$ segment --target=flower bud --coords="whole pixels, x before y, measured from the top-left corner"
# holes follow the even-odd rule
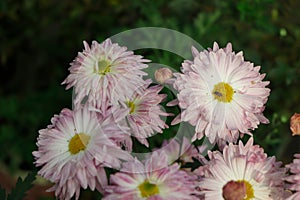
[[[300,135],[300,114],[296,113],[291,117],[290,122],[290,129],[292,132],[293,137],[295,135]]]
[[[165,83],[165,81],[166,81],[172,77],[173,75],[172,71],[168,68],[161,68],[157,70],[156,70],[154,75],[157,82],[161,84]]]

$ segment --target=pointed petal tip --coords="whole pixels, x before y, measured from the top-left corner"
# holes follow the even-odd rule
[[[214,40],[213,47],[213,51],[217,51],[219,48],[219,46],[217,42],[215,41]]]

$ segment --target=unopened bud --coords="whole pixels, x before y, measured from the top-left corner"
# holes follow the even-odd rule
[[[157,70],[156,70],[154,74],[156,81],[161,84],[165,83],[165,81],[166,81],[172,77],[173,75],[172,71],[168,68],[161,68]]]
[[[300,114],[296,113],[291,117],[290,122],[290,129],[292,132],[293,137],[295,135],[300,135]]]

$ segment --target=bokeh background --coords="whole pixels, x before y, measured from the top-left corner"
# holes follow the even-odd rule
[[[119,0],[61,0],[0,0],[0,143],[1,147],[0,160],[0,179],[1,187],[9,190],[13,187],[18,176],[24,177],[29,171],[35,169],[31,152],[37,149],[35,144],[39,129],[44,128],[50,123],[50,118],[64,107],[71,108],[72,90],[65,91],[65,87],[60,84],[68,74],[69,64],[83,48],[82,40],[89,42],[96,40],[101,42],[105,39],[120,32],[134,28],[151,26],[168,28],[179,31],[191,37],[200,43],[204,48],[211,47],[215,40],[223,47],[230,41],[235,51],[244,51],[245,59],[262,66],[261,72],[267,74],[265,79],[270,81],[271,94],[266,105],[265,115],[271,122],[267,125],[260,125],[258,129],[254,131],[255,141],[264,148],[268,155],[274,155],[285,164],[291,161],[293,154],[300,151],[300,136],[292,137],[289,128],[289,118],[296,112],[300,112],[300,14],[299,9],[300,1],[292,0],[245,0],[241,1],[231,0],[226,1],[218,0],[207,1],[191,0],[162,0],[158,1],[142,0],[123,1]],[[48,183],[39,178],[35,183],[35,187],[30,191],[28,199],[54,199],[53,194],[44,192],[44,188],[49,187]],[[182,59],[166,52],[161,51],[154,56],[146,54],[146,57],[169,66],[179,67]],[[97,194],[86,191],[82,194],[81,199],[101,199]]]

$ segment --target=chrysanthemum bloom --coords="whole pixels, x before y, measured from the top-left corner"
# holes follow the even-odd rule
[[[126,160],[130,159],[130,155],[123,151],[104,134],[115,135],[121,131],[109,118],[101,122],[94,112],[89,111],[86,106],[83,108],[79,108],[73,111],[64,108],[59,115],[55,115],[51,120],[52,124],[45,129],[40,130],[37,144],[38,150],[33,152],[36,166],[41,167],[38,174],[56,184],[48,191],[55,191],[55,195],[61,199],[70,199],[75,195],[77,200],[79,197],[81,187],[85,189],[88,187],[92,190],[96,189],[102,191],[103,186],[107,185],[107,179],[103,166],[110,167],[119,168],[121,163],[120,159]]]
[[[285,166],[289,169],[289,170],[291,174],[286,179],[290,184],[287,188],[295,193],[289,197],[288,200],[296,200],[300,199],[300,154],[295,154],[294,157],[295,157],[292,163],[291,163]]]
[[[167,156],[164,154],[159,154],[154,152],[150,158],[143,165],[140,161],[136,160],[133,162],[124,163],[122,171],[110,176],[110,185],[106,189],[106,194],[103,199],[106,200],[116,200],[120,199],[125,200],[137,200],[141,199],[148,200],[189,200],[198,199],[193,195],[196,193],[194,181],[195,181],[195,177],[180,169],[180,166],[176,163],[172,165],[168,166]]]
[[[167,155],[168,161],[169,164],[175,162],[175,161],[179,161],[181,164],[185,164],[190,162],[194,162],[192,158],[198,158],[199,153],[196,147],[191,143],[190,139],[183,137],[181,141],[177,141],[176,139],[173,139],[169,141],[165,140],[162,145],[162,147],[157,149],[156,151],[160,152],[162,151]]]
[[[157,133],[162,133],[162,129],[169,127],[161,117],[170,115],[162,110],[162,108],[159,104],[165,99],[166,95],[164,94],[159,94],[162,88],[163,87],[158,85],[154,86],[148,87],[151,82],[147,79],[147,84],[144,85],[131,95],[119,100],[119,105],[116,104],[112,106],[112,114],[115,118],[115,122],[119,122],[122,124],[127,124],[130,128],[130,133],[140,141],[144,145],[148,146],[147,138]]]
[[[257,200],[261,199],[266,200],[272,200],[279,199],[284,200],[288,195],[284,190],[284,180],[286,169],[280,167],[281,163],[275,161],[275,157],[267,157],[262,148],[257,145],[253,145],[253,140],[251,137],[245,146],[240,140],[239,145],[230,144],[224,148],[223,153],[216,151],[208,153],[210,159],[206,164],[195,171],[195,173],[203,177],[199,182],[199,186],[200,192],[206,200],[223,200],[221,199],[232,200],[234,199]]]
[[[191,125],[196,126],[196,132],[192,140],[200,139],[205,135],[208,137],[211,143],[217,142],[222,143],[226,141],[231,142],[236,142],[239,136],[239,132],[250,134],[249,130],[255,129],[259,123],[268,123],[268,121],[263,115],[264,106],[269,95],[270,89],[264,87],[270,83],[267,81],[262,81],[266,74],[259,74],[260,66],[254,67],[253,64],[244,60],[242,52],[235,54],[230,43],[227,44],[226,48],[219,48],[217,43],[214,43],[213,49],[206,50],[199,52],[193,47],[192,50],[194,57],[193,61],[186,60],[182,65],[182,70],[183,74],[179,73],[173,74],[176,78],[174,86],[179,92],[178,96],[179,106],[183,109],[181,116],[181,121],[188,121]]]
[[[296,113],[291,117],[290,122],[290,128],[292,132],[293,137],[295,135],[300,135],[300,114]]]
[[[143,56],[134,55],[132,51],[127,51],[127,47],[120,47],[117,43],[112,43],[109,38],[100,44],[93,40],[91,47],[84,41],[84,45],[85,49],[82,53],[78,53],[78,55],[72,63],[70,69],[69,67],[70,74],[62,84],[67,84],[67,89],[74,86],[75,88],[75,105],[79,104],[88,95],[88,101],[91,105],[100,109],[105,112],[108,106],[118,100],[118,98],[132,93],[139,87],[145,83],[142,77],[147,74],[141,70],[148,67],[145,63],[149,61],[141,58]]]

